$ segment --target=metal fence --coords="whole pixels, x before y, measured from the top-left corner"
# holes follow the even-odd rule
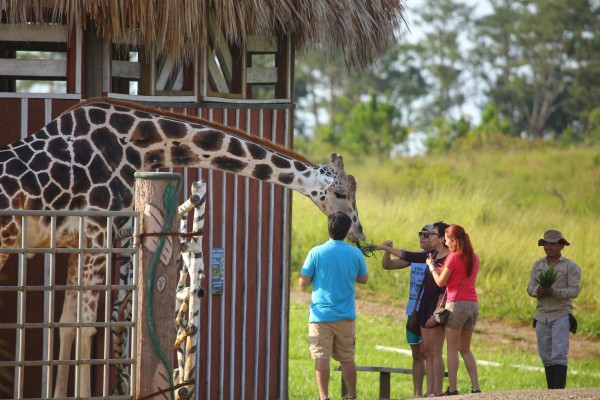
[[[28,217],[46,217],[51,223],[51,238],[49,246],[44,248],[0,248],[0,253],[15,253],[0,274],[0,388],[1,398],[27,399],[40,398],[52,398],[59,365],[66,365],[69,370],[67,382],[67,397],[81,397],[80,383],[85,369],[91,370],[91,397],[121,399],[135,398],[135,366],[138,259],[137,240],[140,228],[139,213],[133,212],[14,211],[0,211],[0,216],[17,216],[22,221],[22,236],[26,235]],[[105,247],[85,248],[84,234],[79,234],[79,246],[75,248],[57,248],[56,221],[65,218],[74,219],[81,232],[90,218],[106,222]],[[83,256],[87,253],[106,254],[105,281],[99,285],[86,285],[83,269]],[[60,328],[75,328],[74,346],[69,359],[59,359]],[[84,322],[83,314],[87,311],[82,294],[86,289],[100,294],[95,322]],[[75,293],[77,305],[73,322],[60,322],[62,302],[68,292]],[[85,328],[96,328],[90,359],[80,359]],[[65,284],[66,260],[70,255],[77,255],[78,263],[75,284]],[[123,313],[116,309],[126,293],[130,293],[131,318],[122,321]],[[112,226],[116,218],[128,220],[130,238],[123,238],[123,232],[113,232]],[[128,337],[122,355],[116,355],[113,348],[116,333]],[[131,375],[126,394],[114,389],[124,373]],[[119,248],[125,241],[129,246]]]

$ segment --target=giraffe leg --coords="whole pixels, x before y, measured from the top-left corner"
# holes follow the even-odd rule
[[[102,285],[104,282],[104,276],[106,265],[106,256],[102,254],[86,254],[83,263],[83,279],[85,285]],[[96,290],[82,290],[82,322],[86,324],[97,322],[97,310],[100,293]],[[97,330],[95,327],[86,326],[81,329],[82,336],[81,339],[80,360],[90,360],[91,358],[93,339]],[[80,391],[79,393],[80,397],[91,397],[91,366],[88,362],[80,365],[79,386]]]
[[[101,264],[105,265],[105,255],[86,255],[83,262],[83,272],[82,277],[84,285],[97,285],[102,284],[104,277],[104,271],[96,267]],[[81,294],[82,300],[81,323],[95,323],[99,295],[98,291],[88,290],[83,290]],[[78,321],[78,300],[76,291],[70,290],[66,292],[60,322],[74,323]],[[74,327],[60,327],[60,337],[59,360],[69,360],[78,328]],[[93,327],[82,327],[81,331],[79,360],[89,360],[91,357],[92,341],[97,329]],[[82,364],[77,366],[79,374],[79,397],[91,397],[90,364]],[[58,365],[57,370],[55,393],[54,397],[66,397],[69,369],[68,365]],[[78,255],[74,254],[69,256],[69,263],[67,285],[76,285],[78,281]]]
[[[82,328],[82,335],[80,356],[82,360],[89,360],[91,357],[92,342],[96,332],[96,328],[90,327]],[[79,379],[80,387],[80,397],[91,397],[91,368],[90,364],[80,364],[80,371]],[[95,322],[95,317],[93,321],[85,321],[88,322]]]
[[[83,308],[82,319],[82,323],[93,323],[97,320],[96,315],[99,296],[98,291],[88,290],[83,290],[82,295]],[[81,334],[79,359],[85,361],[91,359],[93,340],[97,330],[95,327],[82,327]],[[79,370],[79,396],[84,398],[91,397],[91,365],[88,363],[83,363],[78,366]],[[90,284],[94,285],[101,284],[97,282],[91,282]]]
[[[61,327],[59,330],[60,339],[59,356],[58,360],[69,360],[71,357],[71,352],[76,333],[76,327]],[[66,291],[60,323],[72,323],[76,321],[77,295],[75,291]],[[57,367],[56,381],[54,397],[66,397],[69,374],[69,366],[60,364]]]
[[[76,327],[61,327],[59,330],[60,341],[59,348],[59,356],[58,360],[70,360],[73,344],[75,339],[76,331]],[[65,294],[62,311],[60,319],[60,323],[74,323],[77,319],[77,292],[73,290],[67,290]],[[54,397],[66,397],[69,374],[69,365],[57,365],[56,381]],[[73,285],[77,284],[77,272],[78,264],[76,255],[70,255],[68,261],[67,285]]]

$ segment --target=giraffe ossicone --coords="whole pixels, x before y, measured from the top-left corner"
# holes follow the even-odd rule
[[[329,165],[314,164],[291,150],[233,128],[190,116],[155,109],[104,97],[85,101],[69,109],[34,134],[0,149],[0,208],[20,210],[86,210],[117,211],[132,210],[134,201],[134,172],[169,167],[189,167],[219,170],[287,187],[309,197],[323,213],[344,212],[354,221],[347,237],[352,242],[365,239],[356,208],[356,182],[353,176],[345,173],[342,156],[333,153]],[[50,246],[51,227],[46,217],[30,217],[25,242],[29,248]],[[16,248],[21,246],[22,219],[14,217],[0,217],[0,248]],[[104,282],[104,254],[84,254],[84,285],[99,285]],[[56,222],[56,247],[77,247],[79,225],[69,218]],[[90,219],[85,227],[86,247],[105,247],[107,227]],[[99,294],[85,289],[82,295],[85,306],[82,322],[95,322]],[[76,322],[77,296],[73,291],[66,291],[61,322]],[[76,328],[61,328],[60,359],[69,359]],[[55,396],[63,397],[66,392],[68,366],[60,366],[57,371]],[[91,341],[96,328],[83,328],[82,357],[89,359]],[[82,366],[80,395],[85,397],[90,395],[89,366]],[[77,257],[69,257],[68,284],[77,284]],[[0,270],[10,254],[0,252]],[[116,232],[122,227],[118,225],[111,228]]]

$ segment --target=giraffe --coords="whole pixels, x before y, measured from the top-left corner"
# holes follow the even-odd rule
[[[120,289],[113,305],[111,316],[111,322],[131,321],[132,305],[132,290]],[[115,359],[122,359],[126,357],[126,352],[129,345],[128,340],[129,331],[126,327],[115,325],[111,329],[113,352]],[[125,395],[129,394],[130,386],[130,376],[128,366],[121,364],[116,364],[116,382],[112,395]],[[133,282],[133,256],[129,254],[120,258],[119,281],[119,285],[131,285]],[[124,242],[121,247],[127,248],[132,246],[133,227],[128,226],[122,228],[115,236],[114,240]]]
[[[326,165],[312,163],[293,151],[235,129],[198,118],[106,98],[93,98],[72,107],[34,134],[0,149],[0,208],[5,209],[30,210],[97,210],[123,211],[133,209],[134,172],[170,167],[187,167],[219,170],[283,186],[307,196],[324,214],[340,211],[351,216],[352,225],[347,237],[352,243],[365,239],[356,206],[356,182],[353,176],[346,174],[342,156],[331,154],[331,163]],[[25,242],[28,247],[49,247],[52,227],[46,217],[28,217]],[[84,285],[102,285],[106,260],[104,254],[84,253],[82,278]],[[16,217],[1,217],[0,222],[0,248],[17,248],[21,246],[22,220]],[[56,221],[56,247],[73,247],[77,245],[79,226],[70,219],[66,218]],[[89,218],[83,229],[87,247],[105,247],[107,227]],[[99,295],[97,291],[84,290],[82,294],[83,309],[81,323],[95,323]],[[77,293],[69,289],[65,294],[60,323],[77,322]],[[77,328],[61,326],[59,352],[60,360],[69,359]],[[81,359],[90,359],[92,339],[96,332],[94,326],[81,329]],[[56,376],[55,397],[65,397],[69,366],[59,365]],[[76,285],[79,277],[77,255],[70,255],[68,262],[67,285]],[[81,368],[80,393],[82,397],[90,397],[90,366],[83,364]],[[0,270],[10,254],[0,252]],[[122,226],[113,226],[116,233]]]

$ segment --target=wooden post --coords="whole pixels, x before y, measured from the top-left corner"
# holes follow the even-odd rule
[[[173,324],[175,304],[175,293],[178,280],[178,272],[176,262],[179,255],[179,239],[169,233],[178,232],[178,219],[177,210],[181,175],[172,173],[147,173],[137,172],[135,176],[135,209],[141,213],[141,236],[137,323],[136,397],[143,397],[173,386],[172,372],[176,360],[173,348],[176,336]]]

